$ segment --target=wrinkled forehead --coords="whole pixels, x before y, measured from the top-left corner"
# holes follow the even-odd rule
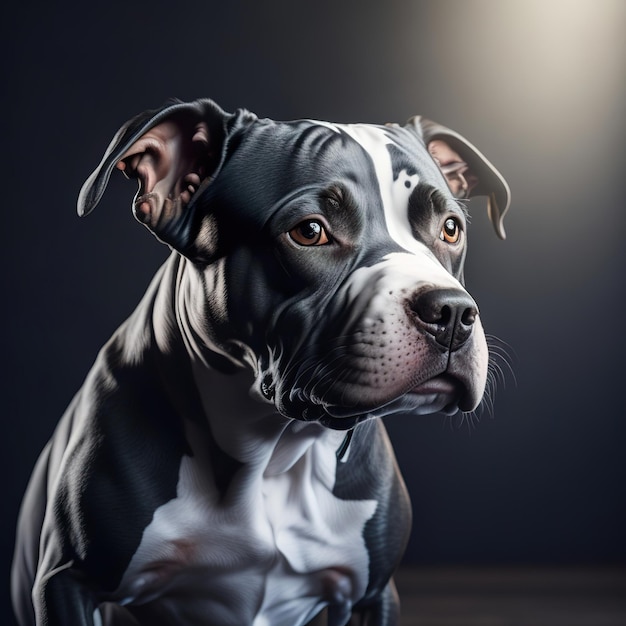
[[[349,124],[335,124],[327,122],[314,120],[309,122],[316,127],[326,128],[337,136],[343,138],[345,145],[362,154],[373,165],[377,179],[381,187],[399,179],[404,175],[411,177],[420,175],[426,179],[435,179],[440,182],[439,172],[427,151],[422,138],[413,130],[395,125]]]
[[[382,211],[389,235],[402,247],[407,250],[414,250],[416,245],[409,222],[408,206],[410,197],[421,187],[437,187],[445,194],[448,190],[447,185],[434,161],[429,154],[421,138],[412,130],[395,125],[391,126],[380,126],[363,124],[345,125],[337,125],[318,122],[337,133],[347,135],[362,151],[369,162],[370,176],[375,186],[378,205]]]
[[[256,216],[263,222],[270,218],[273,211],[300,193],[322,192],[332,185],[342,185],[352,192],[358,205],[384,212],[392,223],[406,213],[409,198],[419,185],[425,184],[447,190],[447,186],[436,165],[428,153],[420,136],[412,130],[397,126],[384,126],[365,124],[337,124],[313,120],[303,120],[292,122],[275,122],[271,120],[257,120],[234,144],[226,169],[236,168],[237,188],[230,188],[230,193],[250,195],[263,213]],[[241,198],[240,206],[250,207],[250,203]]]
[[[399,180],[408,188],[407,178],[414,185],[421,180],[440,185],[443,181],[438,169],[428,153],[421,137],[413,130],[394,125],[386,126],[367,124],[338,124],[315,120],[304,120],[285,124],[286,131],[292,130],[294,134],[292,156],[299,161],[311,161],[318,173],[325,172],[341,174],[348,179],[362,182],[364,177],[374,177],[379,188],[383,190]]]

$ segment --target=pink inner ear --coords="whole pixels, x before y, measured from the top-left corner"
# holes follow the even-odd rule
[[[209,144],[209,133],[207,125],[203,121],[195,127],[195,131],[192,139],[192,143],[197,144],[201,144],[208,152]]]
[[[212,156],[209,147],[209,130],[204,122],[193,124],[181,118],[166,121],[149,130],[126,151],[116,166],[121,171],[129,178],[135,178],[140,182],[134,205],[135,214],[144,223],[156,231],[163,225],[180,216],[203,180],[208,175]]]
[[[468,165],[457,152],[450,147],[448,143],[440,139],[435,139],[428,143],[428,150],[445,177],[452,194],[457,198],[466,198],[470,196],[472,190],[478,182],[477,178],[470,172]]]
[[[438,164],[440,167],[455,162],[462,162],[461,156],[444,141],[440,139],[434,139],[428,143],[428,151]]]

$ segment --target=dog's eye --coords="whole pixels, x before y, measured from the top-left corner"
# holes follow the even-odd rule
[[[323,225],[319,220],[313,219],[307,219],[289,231],[289,235],[293,241],[302,246],[320,246],[329,243],[329,238]]]
[[[449,217],[445,220],[444,224],[439,236],[441,240],[446,242],[450,244],[455,244],[459,241],[460,235],[461,230],[458,221],[454,218]]]

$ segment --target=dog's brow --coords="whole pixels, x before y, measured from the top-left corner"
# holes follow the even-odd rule
[[[439,213],[444,213],[452,208],[461,212],[466,219],[469,219],[469,213],[466,205],[466,201],[460,200],[456,198],[449,198],[438,188],[428,185],[424,185],[423,193],[427,196],[428,200],[427,201],[432,205],[433,209]]]
[[[447,203],[445,199],[436,187],[424,182],[420,182],[412,193],[409,199],[409,211],[426,207],[438,212],[443,212]]]
[[[348,206],[354,203],[354,199],[349,190],[340,185],[336,184],[324,190],[321,194],[321,198],[327,201],[326,206],[329,212],[334,213],[345,208],[346,204]]]
[[[334,184],[323,191],[319,196],[324,204],[324,211],[330,219],[338,223],[343,222],[347,227],[356,228],[359,223],[358,216],[357,201],[352,192],[347,188],[339,184]]]

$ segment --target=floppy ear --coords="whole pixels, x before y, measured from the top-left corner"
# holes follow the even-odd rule
[[[462,136],[454,131],[421,116],[416,116],[407,121],[407,126],[411,126],[421,135],[428,150],[445,177],[454,196],[461,199],[476,196],[488,196],[488,214],[498,236],[504,240],[506,236],[503,224],[503,218],[510,205],[510,189],[502,176],[480,151]]]
[[[113,170],[117,168],[129,178],[138,179],[139,187],[133,203],[134,216],[149,228],[158,238],[182,252],[190,245],[195,230],[193,205],[198,191],[205,188],[220,166],[225,138],[226,121],[231,117],[210,100],[200,100],[190,103],[171,101],[159,109],[144,112],[132,119],[120,128],[107,149],[100,164],[83,185],[78,198],[78,212],[81,216],[89,214],[101,199]]]

